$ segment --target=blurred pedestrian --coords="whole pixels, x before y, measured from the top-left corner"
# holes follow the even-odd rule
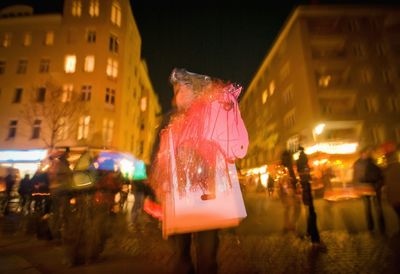
[[[52,240],[53,238],[49,224],[50,211],[51,207],[50,194],[50,190],[49,186],[50,184],[50,180],[49,173],[46,171],[38,170],[34,175],[31,180],[32,188],[32,198],[34,202],[34,208],[36,224],[36,236],[40,239]]]
[[[283,150],[281,157],[281,163],[287,170],[286,175],[288,175],[289,185],[291,196],[289,205],[290,205],[285,213],[286,219],[287,220],[286,224],[287,224],[286,228],[290,231],[296,231],[297,223],[301,213],[301,187],[299,183],[295,174],[294,168],[293,157],[292,153],[288,150]]]
[[[21,180],[19,185],[18,192],[20,196],[20,204],[21,212],[24,214],[30,214],[32,197],[32,186],[30,176],[29,174],[26,174],[22,180]]]
[[[70,187],[72,183],[72,172],[68,158],[69,158],[70,149],[67,147],[64,152],[56,152],[61,156],[57,157],[57,153],[51,160],[52,170],[50,178],[51,178],[49,187],[50,191],[49,203],[50,203],[52,215],[51,222],[52,230],[54,238],[61,240],[62,236],[62,230],[65,223],[66,214],[67,208],[69,205],[69,199],[68,192]]]
[[[12,197],[12,192],[14,188],[16,181],[16,176],[14,171],[12,168],[8,168],[7,170],[7,174],[4,180],[5,180],[6,188],[5,194],[4,211],[4,215],[8,215],[9,213],[10,208],[9,207]]]
[[[356,183],[367,184],[372,188],[373,193],[369,193],[362,196],[364,204],[367,227],[369,231],[373,231],[375,226],[372,211],[373,203],[376,203],[376,211],[377,213],[379,230],[383,233],[385,230],[385,224],[384,220],[382,207],[381,202],[381,189],[384,181],[383,172],[372,157],[372,151],[370,148],[366,148],[361,151],[360,158],[355,161],[353,168],[353,179]]]
[[[392,207],[396,213],[398,218],[398,223],[400,226],[400,163],[395,149],[386,153],[387,165],[384,171],[384,178],[385,176],[384,184],[386,189],[387,197],[389,203]]]
[[[325,249],[325,245],[321,242],[319,233],[317,225],[317,216],[315,211],[312,193],[310,181],[311,180],[310,169],[308,163],[308,158],[304,151],[304,148],[300,146],[299,149],[299,155],[298,159],[296,163],[297,169],[300,179],[302,190],[302,198],[304,205],[308,207],[307,228],[307,234],[311,237],[311,241],[313,245],[313,247]]]
[[[146,194],[146,183],[144,179],[142,180],[132,180],[131,189],[132,193],[134,196],[134,202],[132,206],[131,213],[131,223],[132,227],[137,228],[139,227],[138,217],[142,214],[144,201]]]

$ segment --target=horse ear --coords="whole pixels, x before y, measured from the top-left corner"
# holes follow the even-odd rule
[[[233,85],[233,89],[232,93],[236,99],[237,100],[242,90],[242,87],[238,85]]]

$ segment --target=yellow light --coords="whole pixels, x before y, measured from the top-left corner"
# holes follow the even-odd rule
[[[263,174],[267,172],[267,165],[263,165],[263,166],[252,168],[249,169],[245,171],[245,173],[246,175],[250,175]]]
[[[316,152],[321,152],[329,154],[351,154],[356,152],[358,145],[358,143],[343,143],[331,142],[328,142],[324,143],[319,143],[315,145],[305,148],[305,153],[308,154],[312,154]]]
[[[73,73],[75,72],[76,64],[76,55],[66,55],[65,60],[64,67],[64,71],[67,73]]]
[[[313,132],[317,135],[323,134],[322,133],[325,127],[325,125],[326,124],[322,123],[320,124],[319,124],[315,127]]]
[[[269,175],[268,173],[264,173],[260,175],[261,183],[264,187],[267,187],[268,177],[269,179]]]
[[[119,163],[120,169],[123,175],[124,174],[129,174],[129,177],[133,176],[135,168],[133,162],[127,159],[122,159]]]

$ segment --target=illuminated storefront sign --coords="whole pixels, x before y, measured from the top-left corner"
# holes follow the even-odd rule
[[[308,154],[312,154],[317,152],[321,152],[329,154],[351,154],[356,152],[358,145],[358,143],[342,143],[328,142],[326,143],[319,143],[309,147],[305,148],[305,153]]]
[[[0,163],[14,163],[21,162],[28,163],[39,162],[45,158],[47,154],[47,150],[43,150],[37,149],[39,150],[4,150],[0,151]]]

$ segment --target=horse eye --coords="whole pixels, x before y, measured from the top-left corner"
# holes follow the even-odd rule
[[[234,103],[231,101],[227,102],[224,102],[223,106],[226,111],[230,111],[233,107]]]

